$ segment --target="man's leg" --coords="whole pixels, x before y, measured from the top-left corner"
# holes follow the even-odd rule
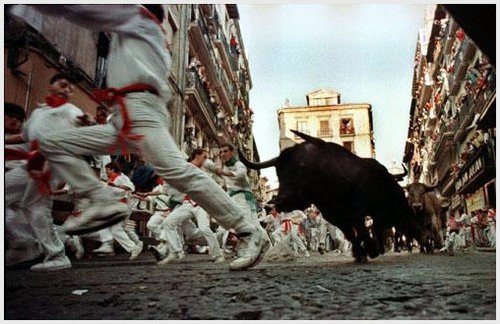
[[[184,160],[175,142],[167,129],[168,123],[163,101],[153,96],[142,95],[127,97],[128,105],[135,107],[132,111],[132,119],[140,122],[134,122],[133,133],[145,135],[144,139],[140,142],[140,148],[146,161],[150,162],[161,177],[165,178],[168,183],[180,191],[187,194],[195,201],[208,213],[214,217],[218,223],[227,229],[234,228],[240,239],[238,250],[238,258],[229,265],[232,270],[243,270],[256,264],[267,250],[268,244],[264,231],[245,218],[245,214],[227,194],[223,191],[219,185],[204,172]]]
[[[154,238],[158,240],[160,235],[160,226],[163,222],[165,218],[162,213],[164,212],[155,212],[150,218],[147,223],[146,226],[151,233],[152,233]]]
[[[135,259],[139,254],[141,252],[142,248],[132,241],[126,232],[124,228],[125,224],[124,221],[122,221],[113,225],[109,228],[114,239],[129,253],[131,253],[131,260]]]
[[[178,232],[179,227],[185,222],[194,216],[192,211],[193,207],[190,203],[185,203],[173,210],[164,221],[162,225],[162,233],[160,237],[167,242],[168,248],[170,253],[166,258],[158,262],[159,265],[162,265],[170,263],[175,260],[182,258],[183,247],[183,243]]]
[[[6,251],[6,264],[11,265],[22,262],[35,259],[40,256],[42,252],[38,245],[35,234],[32,229],[21,208],[21,202],[29,180],[25,169],[21,167],[17,167],[5,173],[5,229]]]
[[[38,185],[34,180],[29,179],[21,202],[22,210],[24,216],[30,225],[41,248],[45,257],[43,262],[32,267],[32,270],[46,271],[70,268],[71,264],[65,253],[65,248],[63,243],[58,236],[54,227],[52,215],[52,199],[47,195],[41,194],[38,190]]]
[[[246,217],[251,223],[257,225],[255,226],[260,226],[257,215],[254,211],[253,213],[252,207],[250,203],[246,198],[245,194],[243,193],[239,193],[231,197],[236,203],[240,208],[240,209],[244,211]]]
[[[199,230],[202,233],[206,240],[210,249],[210,252],[213,258],[224,257],[220,248],[219,243],[215,234],[210,227],[210,223],[209,216],[202,208],[198,206],[195,210],[196,218]]]
[[[129,209],[126,205],[115,201],[110,191],[105,188],[86,161],[80,156],[85,155],[98,155],[109,154],[109,148],[116,140],[117,132],[114,126],[108,124],[88,127],[74,128],[54,132],[49,136],[40,140],[42,152],[49,162],[52,172],[57,176],[65,180],[78,195],[90,199],[90,203],[80,216],[69,218],[62,227],[67,233],[76,235],[91,232],[117,223],[128,215]]]

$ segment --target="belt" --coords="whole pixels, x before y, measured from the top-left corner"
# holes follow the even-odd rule
[[[121,88],[116,88],[98,89],[94,91],[93,96],[94,100],[99,103],[103,102],[109,104],[117,103],[119,105],[121,116],[123,120],[123,125],[118,134],[116,143],[112,144],[109,149],[112,154],[120,147],[122,155],[128,154],[127,145],[128,141],[138,141],[143,139],[145,135],[137,134],[131,134],[132,126],[125,102],[125,95],[129,93],[142,92],[148,92],[158,96],[159,94],[157,90],[151,85],[137,83],[139,84],[134,84]]]

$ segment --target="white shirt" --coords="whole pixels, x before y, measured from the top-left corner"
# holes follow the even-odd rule
[[[22,135],[25,141],[30,142],[34,140],[39,140],[40,138],[49,136],[53,132],[63,130],[72,127],[79,127],[79,120],[76,118],[85,114],[77,107],[71,103],[67,103],[55,108],[45,105],[45,104],[34,110],[29,118],[23,126]]]
[[[165,210],[169,208],[168,203],[170,197],[169,196],[167,190],[168,189],[166,185],[160,184],[155,187],[152,191],[152,192],[157,193],[159,193],[159,195],[149,197],[152,203],[155,207],[155,209]]]
[[[107,78],[107,86],[119,88],[133,84],[142,83],[155,87],[163,98],[168,98],[171,91],[166,81],[171,69],[171,58],[166,46],[166,38],[159,25],[143,13],[144,7],[137,5],[71,5],[59,4],[55,5],[37,5],[32,7],[43,14],[61,17],[71,22],[89,29],[98,31],[113,32],[111,39],[108,57]],[[23,18],[28,17],[29,9],[23,5],[17,5],[12,8],[11,14]]]
[[[132,182],[129,178],[129,177],[122,173],[113,180],[111,182],[116,186],[125,186],[129,188],[131,190],[125,190],[121,188],[110,186],[109,187],[113,192],[116,197],[121,199],[124,198],[128,201],[130,201],[131,195],[135,188],[134,184]]]
[[[248,178],[247,173],[247,169],[242,162],[236,161],[234,165],[230,166],[224,165],[222,169],[225,171],[231,172],[234,176],[233,177],[227,176],[222,176],[226,186],[228,192],[234,191],[241,190],[251,191],[251,187]],[[203,167],[212,172],[215,172],[216,166],[214,162],[208,159],[204,161]]]
[[[48,137],[51,133],[62,129],[75,128],[79,126],[79,120],[76,118],[84,114],[79,108],[70,103],[67,103],[55,108],[45,105],[45,104],[34,110],[29,118],[23,126],[22,135],[26,142],[30,142],[34,140],[38,140],[43,137]],[[60,179],[53,173],[50,181],[52,185],[56,184]]]

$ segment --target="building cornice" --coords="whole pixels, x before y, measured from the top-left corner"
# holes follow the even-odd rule
[[[282,108],[278,109],[278,114],[283,113],[288,113],[292,112],[296,113],[305,112],[310,112],[333,111],[338,110],[340,111],[348,109],[367,109],[371,110],[371,105],[366,103],[362,103],[360,104],[344,104],[336,105],[314,106],[304,106],[292,107]]]

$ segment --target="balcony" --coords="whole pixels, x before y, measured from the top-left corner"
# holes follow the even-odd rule
[[[462,42],[458,51],[455,57],[454,68],[454,74],[450,77],[449,82],[450,95],[454,95],[458,90],[463,80],[468,67],[476,51],[475,45],[473,43],[467,36]]]
[[[215,108],[210,101],[209,95],[202,83],[196,71],[191,70],[187,70],[186,75],[186,88],[185,92],[187,105],[193,110],[195,118],[202,124],[207,126],[215,137],[218,137],[217,118]]]
[[[209,81],[214,87],[218,94],[222,104],[228,114],[233,114],[232,103],[234,101],[228,93],[231,91],[231,87],[223,74],[223,72],[214,56],[214,50],[208,28],[204,19],[203,15],[199,15],[199,18],[191,21],[188,27],[188,34],[190,42],[190,45],[194,51],[198,54],[200,61],[205,67]]]
[[[238,66],[237,61],[233,54],[232,54],[230,50],[230,46],[224,33],[217,16],[214,19],[216,23],[217,28],[216,34],[216,38],[214,42],[219,51],[221,55],[223,64],[227,71],[231,74],[238,70]]]
[[[476,111],[483,113],[488,107],[488,105],[493,97],[494,96],[496,95],[496,77],[495,72],[491,71],[492,76],[491,80],[488,85],[484,90],[482,90],[477,94],[476,99],[475,105],[476,107]]]
[[[459,113],[458,118],[458,122],[459,126],[455,134],[455,140],[460,141],[467,132],[467,128],[471,123],[474,117],[474,109],[472,109],[474,104],[474,100],[472,99],[471,95],[467,95],[467,98],[465,102],[462,106]]]
[[[457,127],[452,123],[448,124],[444,123],[441,123],[439,130],[438,137],[435,144],[434,145],[434,149],[435,155],[437,158],[440,154],[443,147],[447,144],[446,146],[451,145],[453,141],[454,130],[453,129]]]
[[[321,130],[317,132],[317,137],[324,138],[329,138],[333,136],[333,132],[330,130]]]

